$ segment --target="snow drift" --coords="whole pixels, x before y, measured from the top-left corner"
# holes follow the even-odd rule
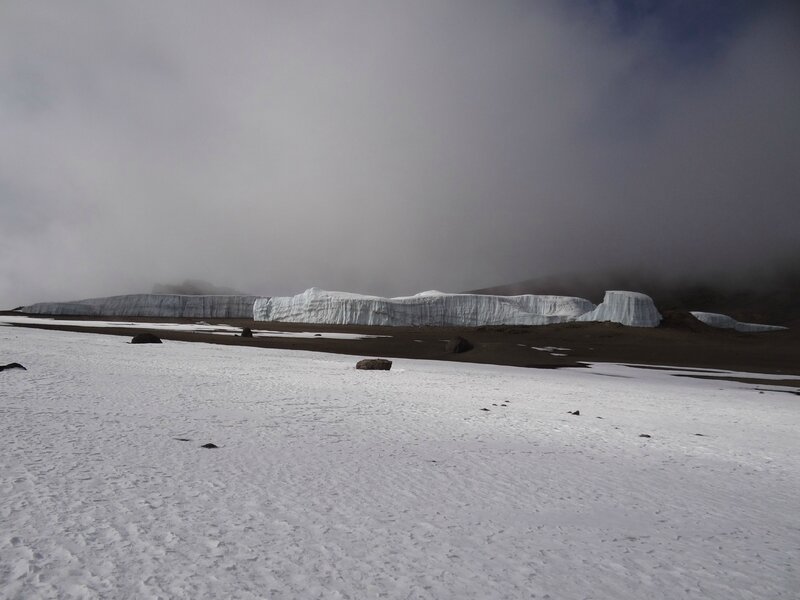
[[[727,315],[722,314],[698,311],[692,311],[691,314],[700,321],[712,327],[718,328],[731,329],[741,332],[762,332],[782,330],[786,330],[786,327],[779,326],[740,322]]]
[[[92,316],[199,318],[252,318],[255,296],[225,295],[179,295],[133,294],[81,300],[70,302],[39,303],[23,307],[22,312],[34,314]]]
[[[626,291],[606,291],[603,302],[593,310],[578,317],[577,321],[617,322],[627,326],[642,327],[657,327],[662,318],[651,298],[645,294]]]
[[[259,298],[254,303],[253,314],[254,320],[313,323],[399,326],[465,326],[469,327],[489,325],[541,325],[579,320],[596,321],[614,321],[633,326],[653,327],[658,325],[660,316],[649,296],[629,292],[608,292],[603,304],[597,307],[587,299],[565,296],[543,295],[500,296],[465,294],[446,294],[435,290],[407,297],[387,298],[339,292],[332,292],[312,288],[300,294],[290,297]]]
[[[759,373],[754,383],[674,377],[687,372],[597,364],[581,369],[546,370],[396,358],[391,372],[356,371],[354,356],[193,343],[138,347],[113,336],[0,327],[0,356],[12,356],[30,369],[1,373],[0,597],[7,599],[147,598],[328,599],[552,599],[675,600],[797,600],[798,490],[800,486],[800,411],[794,396],[754,391],[770,388]],[[202,450],[209,441],[224,448]],[[583,417],[565,414],[578,407]]]

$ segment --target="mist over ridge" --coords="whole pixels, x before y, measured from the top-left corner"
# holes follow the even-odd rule
[[[644,272],[671,280],[713,280],[766,269],[800,252],[800,26],[792,2],[710,3],[698,14],[676,2],[643,3],[639,13],[618,2],[454,2],[385,5],[240,2],[225,9],[211,2],[145,3],[5,4],[0,15],[0,306],[148,291],[156,283],[197,279],[253,294],[289,295],[313,286],[394,297],[427,289],[458,291],[568,273]]]

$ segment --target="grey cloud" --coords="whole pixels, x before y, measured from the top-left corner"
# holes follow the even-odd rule
[[[435,288],[454,291],[566,271],[632,266],[677,273],[747,268],[799,250],[800,56],[796,22],[770,10],[749,21],[713,59],[672,65],[657,58],[666,51],[645,35],[617,35],[605,20],[582,18],[553,4],[439,2],[353,3],[180,2],[7,4],[0,8],[0,235],[0,305],[149,290],[154,283],[197,278],[255,293],[294,293],[312,285],[390,295]]]

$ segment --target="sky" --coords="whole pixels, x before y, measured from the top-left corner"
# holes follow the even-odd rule
[[[39,2],[12,1],[0,3],[0,309],[36,302],[150,291],[154,284],[200,279],[253,294],[286,295],[311,287],[399,296],[429,289],[460,291],[560,273],[635,268],[677,277],[749,270],[800,255],[800,11],[789,1],[437,0],[305,2],[172,0]]]

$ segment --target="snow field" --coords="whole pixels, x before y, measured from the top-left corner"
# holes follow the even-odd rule
[[[355,371],[357,357],[172,342],[137,347],[111,336],[0,327],[0,362],[21,361],[29,370],[0,372],[0,430],[7,445],[0,455],[0,598],[615,598],[795,598],[800,585],[796,564],[800,547],[798,401],[789,393],[759,393],[749,384],[676,378],[668,372],[609,365],[554,371],[395,359],[391,372]],[[198,448],[208,441],[222,447],[213,451]]]
[[[215,325],[199,323],[160,323],[109,321],[70,320],[47,317],[32,317],[17,315],[0,315],[0,325],[7,324],[36,325],[38,324],[93,328],[121,328],[213,334],[218,335],[241,335],[243,328],[223,324]],[[332,332],[293,332],[256,329],[251,329],[253,337],[311,338],[318,337],[330,339],[364,339],[390,336],[381,335],[359,334]]]

